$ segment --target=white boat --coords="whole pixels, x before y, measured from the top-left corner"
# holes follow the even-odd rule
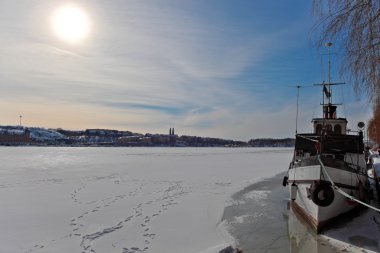
[[[359,130],[354,134],[348,134],[347,123],[346,118],[341,118],[337,117],[337,105],[332,103],[331,85],[339,84],[341,83],[331,83],[329,73],[329,82],[320,84],[323,92],[323,116],[320,118],[312,118],[313,132],[300,134],[296,132],[294,155],[289,167],[288,174],[284,179],[283,184],[284,186],[288,185],[291,198],[291,205],[294,211],[301,215],[317,232],[320,232],[327,223],[338,216],[355,208],[359,204],[353,198],[363,201],[366,201],[369,191],[367,176],[366,162],[364,150],[363,135],[361,129],[364,128],[364,123],[358,123]],[[327,46],[331,46],[330,42]]]

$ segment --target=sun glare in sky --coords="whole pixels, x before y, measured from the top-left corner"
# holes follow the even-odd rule
[[[81,41],[87,37],[90,31],[90,21],[88,16],[86,12],[81,8],[75,5],[69,4],[71,5],[66,5],[62,6],[55,10],[53,14],[52,21],[52,27],[55,34],[61,39],[69,43],[77,43]]]

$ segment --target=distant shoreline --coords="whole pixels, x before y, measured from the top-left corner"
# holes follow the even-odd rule
[[[264,138],[252,139],[247,142],[243,141],[237,141],[220,138],[203,137],[184,135],[180,136],[174,133],[174,128],[171,127],[168,134],[134,133],[130,131],[123,131],[107,129],[89,129],[77,131],[65,130],[60,128],[56,129],[48,129],[36,127],[10,126],[0,126],[0,146],[54,146],[61,147],[65,146],[74,147],[294,147],[294,138],[275,139],[271,138]]]

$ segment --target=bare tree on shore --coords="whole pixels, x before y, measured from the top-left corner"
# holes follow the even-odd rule
[[[323,46],[325,42],[335,42],[341,47],[344,56],[343,58],[342,71],[349,74],[355,90],[357,94],[364,90],[367,95],[368,100],[373,106],[373,117],[369,122],[368,127],[369,137],[380,143],[380,0],[313,0],[313,8],[315,13],[319,19],[313,30],[317,36],[316,42],[319,47]]]
[[[369,121],[368,124],[368,134],[372,140],[376,142],[377,143],[379,143],[380,139],[380,128],[379,130],[380,122],[380,113],[379,106],[378,106],[374,109],[373,116]]]
[[[353,83],[356,93],[362,90],[367,93],[370,102],[375,103],[380,99],[380,4],[380,0],[313,0],[313,8],[316,15],[319,19],[313,30],[319,35],[316,40],[319,47],[328,42],[333,42],[337,43],[344,53],[342,69],[349,74]]]

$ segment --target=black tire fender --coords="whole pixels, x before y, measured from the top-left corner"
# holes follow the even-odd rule
[[[311,198],[314,203],[319,206],[326,207],[330,205],[333,201],[335,196],[334,191],[330,183],[324,182],[325,183],[320,183],[316,185],[311,195]]]
[[[288,183],[288,177],[286,176],[284,176],[282,183],[283,186],[285,187]]]

